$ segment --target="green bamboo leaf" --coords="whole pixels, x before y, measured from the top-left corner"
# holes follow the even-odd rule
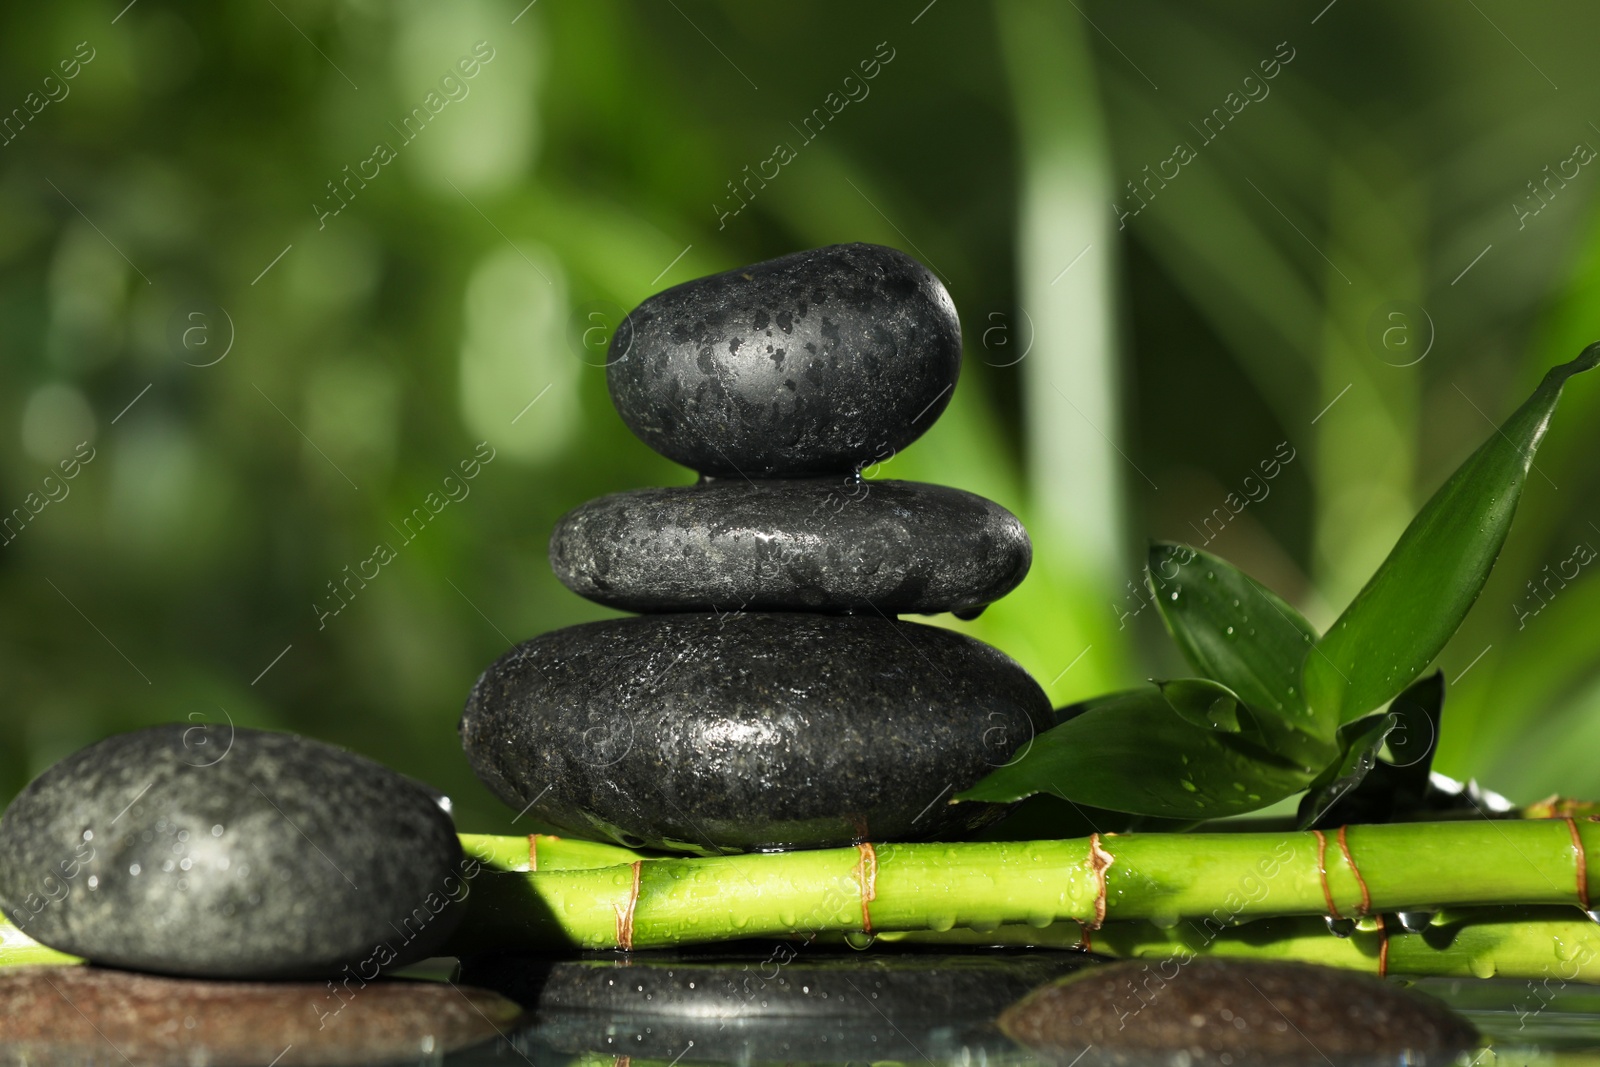
[[[1125,692],[1115,692],[1091,697],[1056,709],[1051,713],[1051,726],[1057,726],[1091,710],[1117,702],[1125,696]]]
[[[1378,763],[1379,753],[1392,726],[1392,719],[1386,714],[1376,714],[1348,724],[1339,731],[1342,748],[1340,758],[1329,765],[1310,786],[1298,809],[1298,825],[1301,830],[1318,827],[1325,814],[1339,801],[1356,790]]]
[[[1187,678],[1154,682],[1172,708],[1179,716],[1194,725],[1228,734],[1269,761],[1287,762],[1310,774],[1314,773],[1334,756],[1336,750],[1287,727],[1279,720],[1247,705],[1228,687],[1209,679]]]
[[[1298,686],[1305,657],[1319,635],[1293,607],[1223,559],[1183,544],[1157,543],[1151,546],[1148,559],[1149,576],[1160,615],[1185,657],[1198,672],[1228,687],[1258,715],[1258,726],[1271,749],[1306,767],[1320,768],[1336,755],[1333,738],[1337,723],[1331,716],[1313,717]]]
[[[1236,693],[1224,685],[1208,679],[1187,678],[1154,682],[1175,712],[1187,721],[1200,727],[1235,734],[1256,731],[1253,715]]]
[[[1551,369],[1529,399],[1451,475],[1414,518],[1377,571],[1304,662],[1305,694],[1319,721],[1328,716],[1341,723],[1357,719],[1395,697],[1421,675],[1451,637],[1478,596],[1507,536],[1526,476],[1569,377],[1600,364],[1600,343],[1595,343],[1570,362]]]
[[[1104,700],[1038,736],[1025,756],[993,772],[954,800],[1011,802],[1044,792],[1084,805],[1147,816],[1193,820],[1210,819],[1257,810],[1305,788],[1314,775],[1279,762],[1230,735],[1189,722],[1176,712],[1158,689],[1149,688],[1117,694],[1115,699]]]
[[[1429,789],[1432,760],[1437,748],[1445,689],[1444,673],[1436,671],[1412,685],[1392,701],[1388,709],[1391,726],[1385,737],[1393,773],[1388,776],[1394,795],[1394,803],[1401,812],[1419,809]]]
[[[1394,699],[1385,713],[1346,725],[1341,731],[1341,738],[1362,735],[1355,744],[1347,745],[1340,761],[1313,783],[1299,807],[1299,827],[1307,829],[1357,823],[1382,823],[1415,816],[1429,808],[1431,762],[1436,746],[1444,694],[1443,673],[1434,671]],[[1383,726],[1374,739],[1371,728],[1373,721]],[[1386,745],[1389,759],[1376,758]]]

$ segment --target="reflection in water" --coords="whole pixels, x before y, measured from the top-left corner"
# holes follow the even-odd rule
[[[1090,1048],[1081,1055],[1041,1056],[1012,1041],[995,1022],[1002,1012],[1038,987],[1082,972],[1102,961],[1076,952],[884,950],[858,952],[787,943],[592,956],[564,960],[527,956],[480,957],[461,964],[442,959],[408,970],[414,981],[397,981],[349,1006],[337,1021],[352,1040],[338,1050],[314,1044],[309,1003],[319,999],[306,983],[191,983],[80,967],[9,969],[11,983],[32,972],[31,985],[57,999],[37,976],[48,976],[82,1009],[77,1028],[91,1033],[92,1048],[64,1029],[35,1031],[25,1047],[17,1043],[29,1013],[50,1006],[45,998],[12,998],[0,1014],[0,1064],[207,1064],[370,1063],[574,1067],[689,1067],[700,1065],[897,1063],[968,1067],[1089,1067],[1093,1064],[1170,1065],[1286,1063],[1236,1050],[1226,1058],[1175,1048],[1138,1052]],[[1542,1065],[1600,1067],[1600,987],[1558,982],[1426,979],[1415,988],[1451,1006],[1484,1034],[1489,1045],[1455,1058],[1401,1056],[1354,1058],[1323,1050],[1310,1062],[1336,1067],[1364,1064]],[[200,1027],[215,1037],[209,1053],[198,1050],[192,1039]],[[1337,1013],[1346,1005],[1319,1001],[1315,1010]]]
[[[657,954],[556,963],[535,978],[510,959],[467,971],[467,979],[537,1003],[531,1037],[541,1044],[569,1054],[598,1053],[655,1060],[705,1063],[953,1060],[979,1049],[992,1056],[1013,1046],[992,1025],[999,1012],[1033,988],[1085,964],[1080,954],[829,953],[783,945],[777,951],[749,955]]]
[[[467,962],[461,980],[501,992],[532,1009],[523,1027],[503,1043],[449,1059],[462,1064],[521,1062],[629,1067],[701,1064],[876,1063],[888,1062],[977,1065],[1201,1064],[1286,1063],[1281,1054],[1263,1058],[1240,1050],[1221,1056],[1176,1049],[1120,1051],[1098,1047],[1059,1057],[1030,1051],[1003,1034],[995,1018],[1028,992],[1096,961],[1080,953],[975,952],[967,954],[901,951],[839,954],[819,948],[780,946],[775,950],[638,953],[561,962],[512,957]],[[1515,1063],[1475,1049],[1463,1056],[1392,1055],[1381,1057],[1315,1053],[1306,1061],[1333,1065],[1457,1063]],[[1427,991],[1448,1001],[1449,989]]]
[[[634,1067],[643,1062],[708,1064],[912,1062],[916,1063],[1033,1062],[1033,1058],[1000,1033],[994,1022],[999,1013],[1035,987],[1087,965],[1089,958],[1079,953],[961,953],[906,951],[859,953],[781,944],[757,949],[620,954],[565,961],[507,957],[467,962],[460,980],[499,991],[532,1007],[528,1023],[507,1043],[539,1064],[624,1058]],[[460,1063],[497,1062],[509,1049],[484,1048]]]

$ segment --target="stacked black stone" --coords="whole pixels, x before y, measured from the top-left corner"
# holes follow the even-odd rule
[[[460,724],[463,743],[477,774],[508,804],[564,829],[629,845],[706,853],[955,837],[995,817],[998,808],[946,801],[1016,753],[1048,721],[1049,701],[1031,677],[1002,652],[951,630],[897,620],[897,613],[975,612],[1017,586],[1032,560],[1028,535],[1014,515],[982,497],[941,486],[860,478],[925,432],[948,403],[959,376],[962,343],[956,310],[941,283],[921,264],[892,248],[854,243],[808,251],[687,283],[650,297],[626,318],[611,345],[607,382],[622,419],[648,446],[701,474],[695,486],[622,492],[585,503],[559,521],[549,545],[552,567],[568,588],[601,604],[651,614],[560,629],[523,643],[489,667],[473,689]]]

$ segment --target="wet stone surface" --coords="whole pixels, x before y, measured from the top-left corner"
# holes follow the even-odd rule
[[[798,943],[702,951],[637,953],[608,958],[554,962],[511,956],[467,962],[462,980],[504,992],[529,1006],[535,1022],[531,1034],[544,1044],[565,1052],[622,1055],[668,1061],[691,1047],[695,1062],[763,1063],[824,1062],[955,1062],[983,1046],[1002,1053],[1007,1042],[991,1029],[995,1014],[1036,986],[1085,965],[1087,957],[1079,953],[874,951],[867,954]]]
[[[1304,964],[1209,960],[1124,962],[1088,969],[1036,991],[1001,1016],[1001,1028],[1019,1043],[1059,1062],[1108,1063],[1149,1063],[1153,1054],[1185,1057],[1194,1064],[1326,1064],[1330,1057],[1389,1057],[1405,1055],[1450,1056],[1475,1045],[1475,1028],[1434,1000],[1362,973]]]
[[[490,667],[474,687],[461,720],[461,738],[476,774],[507,804],[576,834],[681,851],[712,852],[787,847],[833,847],[861,841],[946,839],[993,819],[999,808],[942,802],[1006,761],[1048,723],[1050,703],[1030,675],[993,647],[944,629],[870,616],[830,616],[804,613],[667,614],[564,628],[524,642]]]
[[[877,245],[849,244],[810,250],[685,283],[648,298],[630,313],[616,331],[608,357],[607,381],[617,410],[634,433],[661,454],[703,473],[755,477],[849,472],[887,459],[926,431],[946,406],[959,375],[961,355],[959,319],[947,292],[929,270],[902,252]]]
[[[339,748],[288,734],[212,725],[174,725],[114,736],[64,758],[27,787],[0,818],[0,906],[21,930],[45,945],[95,962],[166,974],[237,978],[334,976],[352,970],[364,976],[432,954],[460,918],[457,903],[468,892],[452,821],[420,786],[396,772]]]
[[[81,1067],[85,1064],[177,1065],[200,1064],[318,1065],[432,1061],[439,1055],[490,1040],[516,1020],[522,1009],[502,996],[469,986],[387,979],[330,986],[327,982],[247,982],[182,979],[79,966],[17,968],[0,972],[0,1062],[45,1067]]]
[[[550,564],[570,590],[597,602],[631,611],[786,610],[879,613],[973,612],[1011,591],[1024,577],[1031,561],[1031,544],[1020,522],[1009,511],[976,495],[941,486],[898,481],[871,482],[835,477],[748,482],[739,478],[692,486],[616,493],[581,505],[558,522],[550,540]]]

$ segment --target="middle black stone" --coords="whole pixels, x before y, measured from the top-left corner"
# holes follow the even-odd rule
[[[868,482],[836,476],[825,478],[747,481],[736,477],[693,486],[620,492],[585,503],[562,518],[551,535],[550,560],[555,573],[570,590],[597,602],[629,611],[784,610],[895,614],[975,611],[1009,593],[1026,576],[1032,548],[1021,522],[1002,506],[970,493],[942,486],[898,481]]]

